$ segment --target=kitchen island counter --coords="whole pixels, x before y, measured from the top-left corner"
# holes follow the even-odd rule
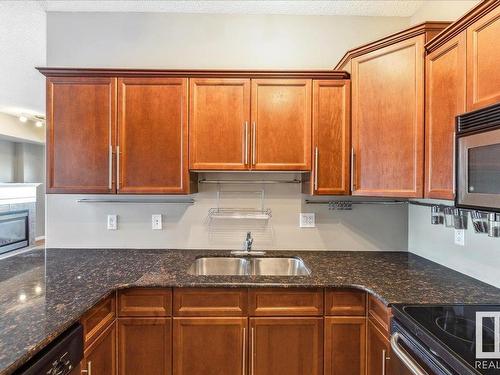
[[[250,287],[316,288],[321,287],[362,289],[375,296],[387,305],[398,303],[425,304],[440,303],[497,304],[500,300],[500,289],[494,287],[408,252],[297,251],[268,251],[265,256],[297,256],[303,259],[311,272],[311,276],[198,276],[189,274],[188,270],[195,259],[201,256],[228,256],[230,251],[205,250],[88,249],[39,249],[29,251],[0,261],[0,374],[10,374],[18,368],[75,322],[94,305],[117,289],[132,287]]]

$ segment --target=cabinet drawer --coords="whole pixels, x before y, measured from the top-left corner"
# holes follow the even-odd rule
[[[325,291],[325,315],[340,316],[366,316],[366,292],[360,290],[350,289],[333,289]]]
[[[370,295],[368,300],[369,316],[372,319],[377,323],[382,330],[388,332],[390,328],[390,319],[392,315],[390,308],[384,305],[381,301],[374,297]]]
[[[184,289],[175,289],[173,301],[175,316],[242,316],[247,315],[247,293],[246,289],[242,289],[196,288],[188,288]]]
[[[113,294],[97,304],[88,311],[81,319],[81,324],[83,325],[84,333],[84,347],[87,348],[114,320],[116,316],[116,300],[114,292]]]
[[[274,288],[272,289],[254,289],[249,291],[249,313],[253,316],[318,316],[323,314],[323,289],[296,289]]]
[[[171,289],[145,289],[138,288],[119,291],[118,298],[118,315],[121,317],[161,317],[170,316],[172,311],[172,294]]]

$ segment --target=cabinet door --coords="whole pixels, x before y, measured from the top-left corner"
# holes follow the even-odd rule
[[[296,80],[292,79],[257,79],[252,81],[252,101],[251,164],[253,170],[310,170],[311,164],[311,80],[303,79]]]
[[[171,326],[172,322],[172,318],[120,318],[118,321],[118,369],[120,375],[133,375],[137,374],[160,375],[167,375],[171,374],[171,367],[172,351],[171,347],[172,331]]]
[[[84,358],[81,363],[81,370],[87,374],[110,375],[116,375],[116,325],[113,323],[84,351]]]
[[[174,318],[174,333],[173,337],[174,355],[173,366],[175,375],[235,375],[240,374],[245,375],[247,371],[247,318]]]
[[[353,195],[408,197],[422,197],[423,192],[424,114],[423,98],[424,78],[424,46],[425,36],[421,35],[352,59],[352,123],[353,161]]]
[[[190,137],[189,141],[190,153],[190,169],[197,170],[241,170],[248,169],[249,163],[250,80],[246,79],[220,79],[190,78]]]
[[[366,317],[325,317],[325,375],[365,375],[366,361]]]
[[[312,190],[314,195],[342,195],[349,194],[350,160],[350,80],[323,80],[313,82],[313,159]]]
[[[390,344],[388,338],[377,328],[373,322],[369,319],[368,321],[367,340],[367,375],[385,375],[389,372],[387,371],[390,351]]]
[[[114,192],[115,188],[113,180],[113,155],[116,120],[115,115],[116,96],[115,92],[116,82],[115,78],[85,77],[58,77],[47,79],[47,193],[107,193]]]
[[[319,375],[323,373],[323,318],[304,318],[250,318],[251,331],[250,342],[250,374],[255,375]]]
[[[118,80],[118,95],[119,99],[118,110],[118,162],[119,166],[118,193],[188,193],[189,183],[188,167],[187,90],[187,79],[177,78],[123,78]]]
[[[465,112],[465,71],[466,67],[465,32],[463,32],[430,54],[426,58],[426,99],[425,184],[425,197],[439,199],[454,199],[454,183],[453,179],[454,173],[454,144],[455,118],[458,114]]]
[[[500,102],[500,69],[498,69],[500,62],[500,50],[498,47],[498,37],[500,34],[500,6],[497,5],[494,9],[467,28],[467,110],[473,110]]]

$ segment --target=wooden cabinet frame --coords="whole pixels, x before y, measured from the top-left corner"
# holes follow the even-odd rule
[[[118,123],[116,155],[117,171],[117,192],[125,194],[189,194],[188,145],[188,83],[186,78],[140,77],[131,77],[129,78],[118,78],[118,105],[117,109]],[[141,103],[142,98],[132,98],[129,104],[126,90],[137,88],[149,91],[159,88],[178,88],[179,92],[172,94],[179,100],[178,115],[178,123],[170,124],[166,118],[158,118],[153,110],[146,114],[141,112],[145,103]],[[177,161],[170,162],[163,154],[170,151],[174,146],[178,148]],[[165,174],[164,169],[173,164],[172,170],[177,169],[177,182]],[[153,145],[163,136],[169,144],[163,143],[161,147],[163,151],[154,153]],[[164,109],[170,97],[159,96],[165,92],[156,92],[156,97],[164,99],[164,104],[155,106]],[[148,150],[141,156],[135,150],[135,158],[129,156],[129,144],[131,149]],[[161,183],[151,184],[161,172],[163,176]],[[134,122],[130,123],[127,117],[129,110],[134,116]],[[171,139],[171,133],[178,133],[178,139]],[[129,182],[130,174],[133,178],[135,184]],[[156,125],[156,129],[149,129],[150,124]],[[131,159],[134,167],[128,166]],[[134,173],[140,177],[133,177]],[[166,179],[173,180],[167,183]],[[161,122],[162,127],[157,126]],[[142,181],[138,185],[137,180]]]
[[[466,44],[465,31],[427,55],[426,60],[426,84],[425,97],[426,101],[425,148],[425,197],[437,199],[454,199],[454,150],[455,116],[466,111],[466,89],[465,85],[466,67]],[[447,60],[455,56],[455,65],[450,65]],[[450,91],[450,87],[455,89]]]

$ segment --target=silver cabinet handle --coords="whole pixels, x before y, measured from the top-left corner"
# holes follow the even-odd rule
[[[317,146],[315,148],[314,171],[314,190],[317,191],[318,189],[318,175],[319,171],[318,170],[318,166],[319,150]]]
[[[246,329],[244,326],[242,336],[243,336],[242,341],[242,375],[246,375]]]
[[[410,357],[406,350],[399,345],[399,341],[402,335],[396,332],[391,337],[391,347],[393,351],[406,367],[413,375],[428,375],[415,361],[414,359]]]
[[[117,164],[116,168],[117,172],[116,174],[117,184],[116,182],[117,190],[121,189],[120,188],[120,146],[116,146],[116,164]]]
[[[255,165],[256,163],[256,124],[254,121],[252,124],[252,165]]]
[[[83,374],[92,375],[92,363],[93,362],[89,361],[87,363],[87,369],[85,370],[81,370],[82,375]]]
[[[112,172],[113,155],[112,146],[113,145],[109,144],[108,155],[108,166],[109,170],[108,179],[108,187],[110,191],[112,188],[112,177],[113,171]]]
[[[351,149],[351,192],[352,192],[357,189],[356,182],[356,169],[355,171],[356,165],[356,156],[353,146]]]
[[[382,375],[386,375],[386,361],[390,359],[391,358],[387,356],[387,352],[386,349],[383,349],[382,352]]]
[[[251,371],[251,375],[254,375],[254,354],[255,356],[254,352],[255,330],[253,326],[251,329],[251,352],[250,357]]]
[[[244,133],[243,137],[244,147],[243,146],[244,152],[244,164],[247,165],[248,163],[248,123],[249,122],[245,121],[244,128]]]

